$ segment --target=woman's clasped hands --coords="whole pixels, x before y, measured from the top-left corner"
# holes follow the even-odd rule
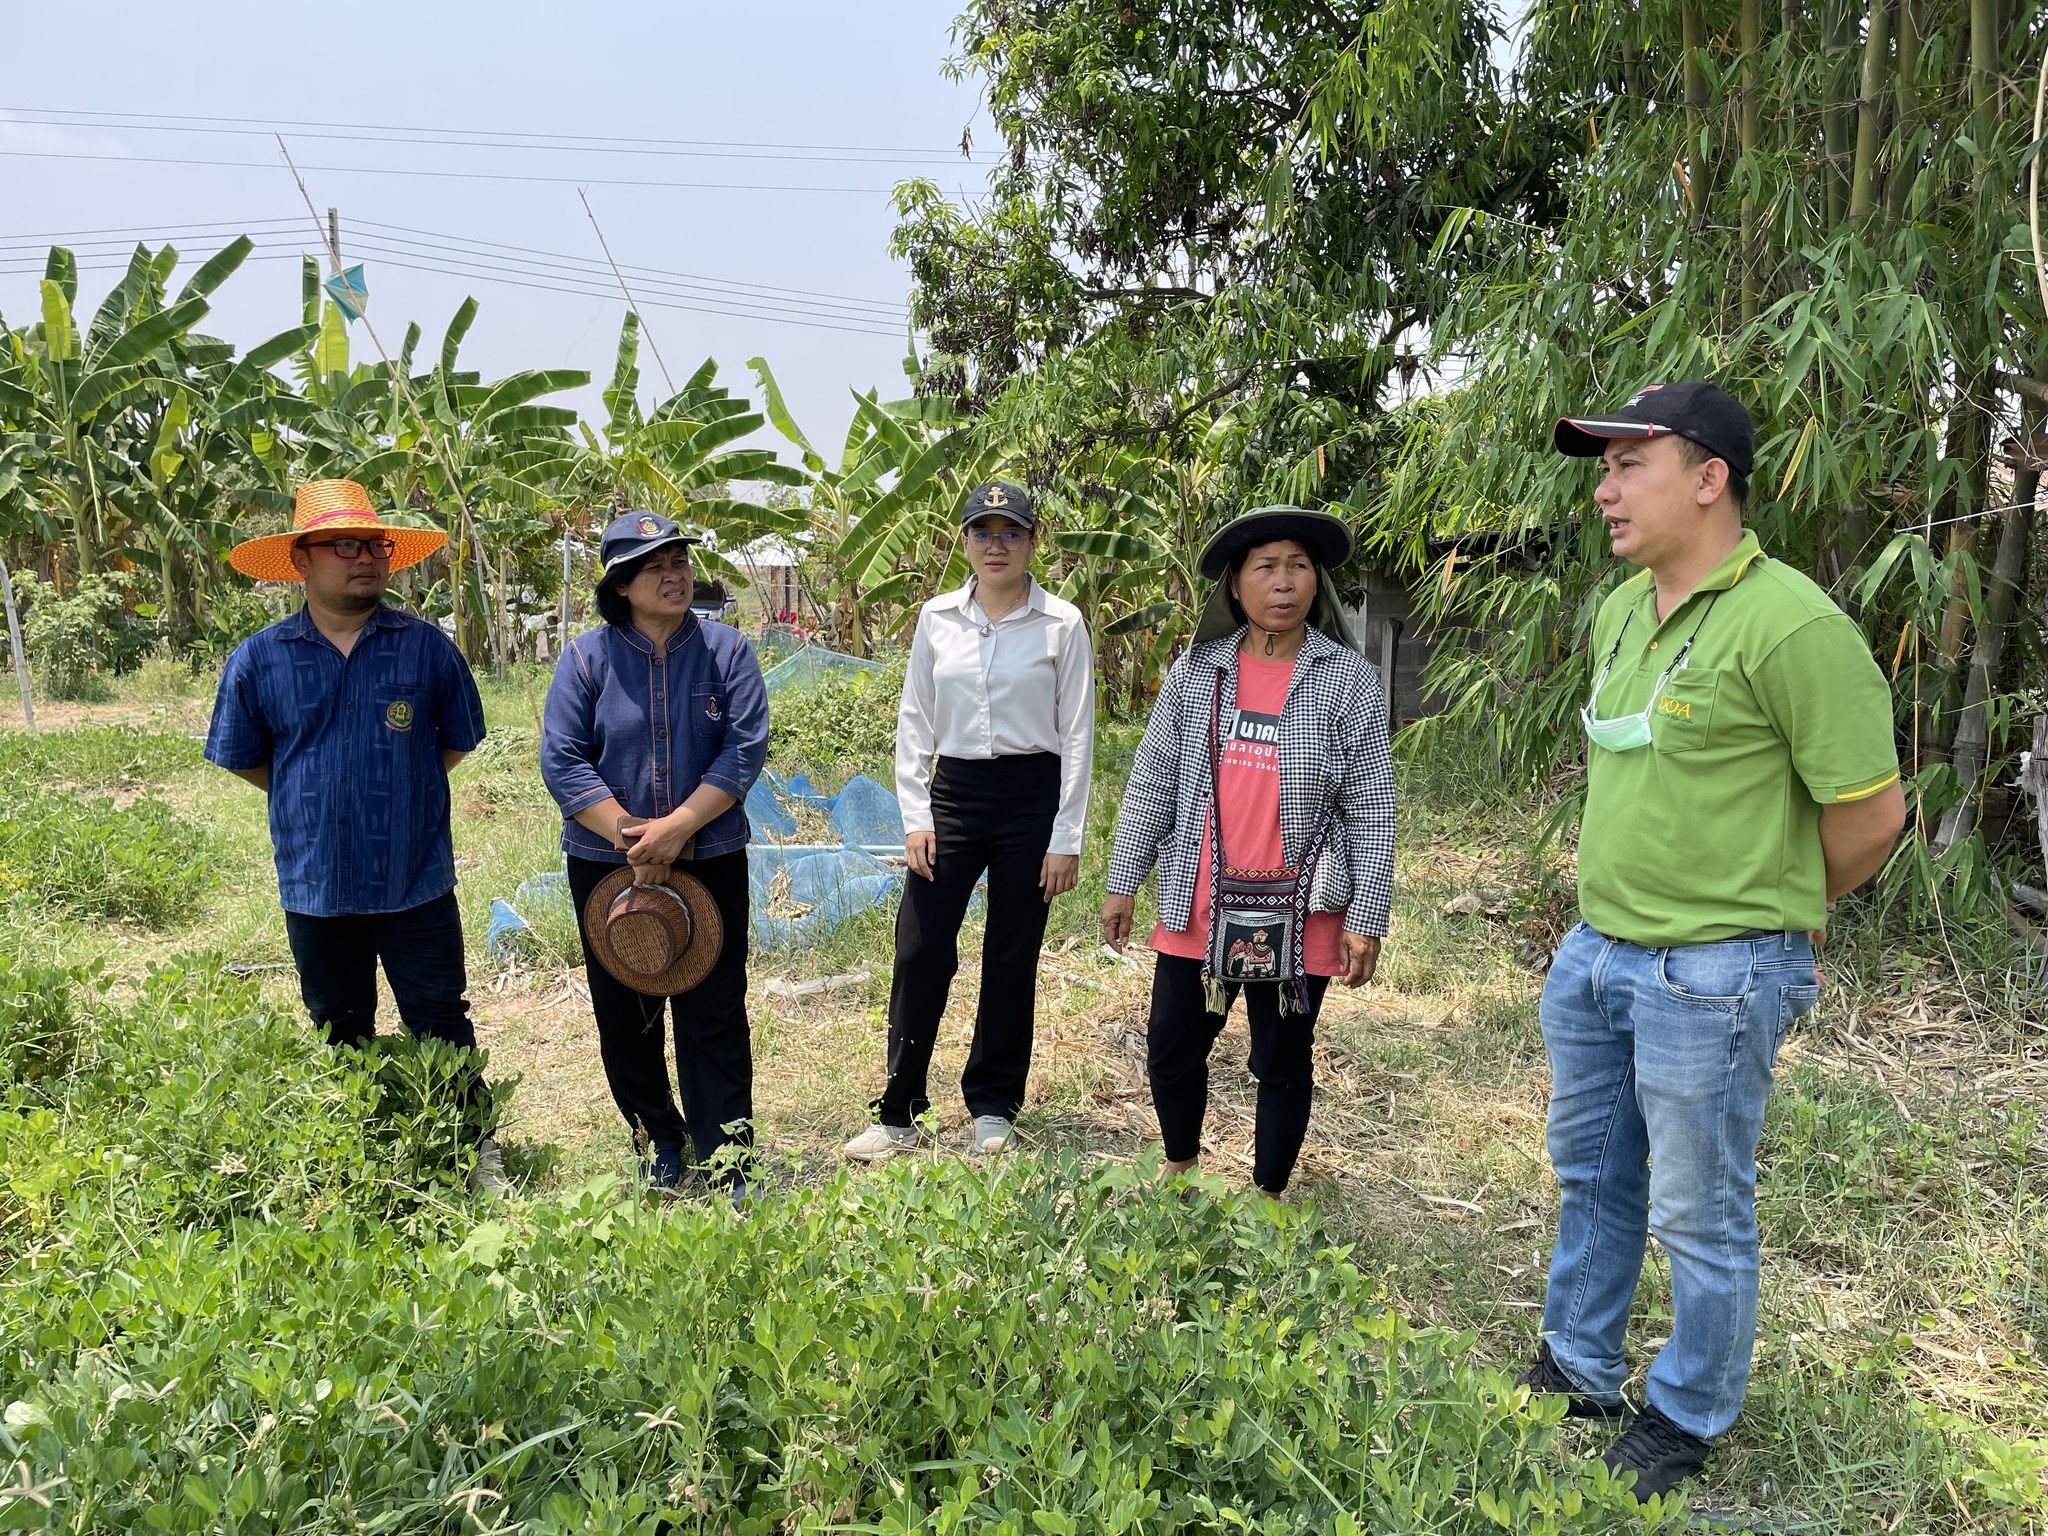
[[[666,816],[633,823],[620,823],[618,844],[626,854],[637,884],[659,884],[667,881],[673,864],[679,861],[697,829],[680,808]]]

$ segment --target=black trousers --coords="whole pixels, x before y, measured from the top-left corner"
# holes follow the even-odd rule
[[[1278,983],[1225,984],[1224,1012],[1208,1012],[1200,960],[1159,954],[1156,963],[1147,1038],[1148,1074],[1166,1158],[1179,1162],[1198,1156],[1208,1091],[1208,1058],[1240,989],[1245,995],[1251,1039],[1249,1069],[1257,1081],[1253,1182],[1262,1190],[1278,1195],[1287,1186],[1307,1131],[1312,1099],[1314,1026],[1330,980],[1316,975],[1308,978],[1309,1013],[1281,1015]]]
[[[1039,881],[1058,806],[1061,761],[1056,754],[1040,753],[984,760],[938,759],[930,795],[936,843],[932,879],[909,874],[897,917],[895,959],[888,1019],[888,1083],[873,1108],[883,1125],[910,1126],[929,1109],[928,1074],[940,1022],[958,966],[958,937],[975,885],[986,870],[988,893],[981,984],[973,1041],[961,1084],[969,1114],[1014,1118],[1022,1105],[1032,1052],[1037,963],[1049,912]]]
[[[438,899],[393,913],[314,916],[285,911],[287,937],[299,976],[302,999],[314,1023],[323,1029],[330,1045],[363,1047],[374,1038],[377,1003],[376,972],[381,961],[404,1027],[415,1037],[430,1037],[473,1051],[477,1042],[467,1000],[464,942],[457,898],[452,890]],[[473,1100],[482,1079],[472,1072],[459,1090],[465,1105]]]
[[[688,992],[669,999],[646,996],[618,981],[598,963],[591,951],[583,910],[592,891],[617,864],[567,856],[567,874],[582,939],[603,1067],[614,1099],[627,1125],[653,1141],[681,1144],[688,1136],[700,1161],[708,1162],[723,1146],[752,1147],[753,1069],[746,999],[750,923],[747,857],[744,849],[687,863],[683,868],[706,886],[721,913],[724,930],[723,948],[704,980]],[[667,1066],[664,1014],[672,1015],[676,1077],[683,1107],[679,1113]]]
[[[332,1044],[362,1046],[374,1037],[377,1002],[376,971],[381,960],[405,1028],[416,1037],[430,1037],[472,1049],[476,1042],[466,994],[466,976],[462,929],[457,899],[452,892],[411,909],[390,913],[317,916],[285,912],[286,929],[306,1008]]]

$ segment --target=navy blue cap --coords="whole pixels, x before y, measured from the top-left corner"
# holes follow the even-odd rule
[[[1710,382],[1696,380],[1644,388],[1609,416],[1560,419],[1553,431],[1553,444],[1558,452],[1575,457],[1599,457],[1612,439],[1651,439],[1672,434],[1688,438],[1723,460],[1745,480],[1753,471],[1754,431],[1749,412],[1729,394]]]
[[[961,522],[963,527],[984,516],[992,515],[1005,517],[1028,531],[1035,530],[1037,519],[1032,499],[1025,490],[1011,482],[993,481],[977,487],[971,492],[962,511]]]
[[[674,521],[661,515],[643,511],[628,511],[615,518],[605,529],[600,544],[601,581],[608,578],[623,565],[657,549],[671,544],[694,545],[703,542],[701,538],[686,535]]]

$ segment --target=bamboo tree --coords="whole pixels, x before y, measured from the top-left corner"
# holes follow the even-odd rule
[[[1755,319],[1758,307],[1759,281],[1757,263],[1755,182],[1761,171],[1754,159],[1761,141],[1762,0],[1742,0],[1740,13],[1741,81],[1742,96],[1738,126],[1739,161],[1737,170],[1743,184],[1739,244],[1740,270],[1740,320],[1745,326]]]
[[[2039,436],[2043,415],[2040,405],[2030,405],[2024,415],[2011,507],[2004,510],[1983,621],[1978,628],[1953,744],[1953,767],[1963,797],[1945,813],[1934,841],[1943,850],[1969,834],[1975,825],[1982,794],[1990,740],[1990,707],[2023,581],[2034,523],[2035,502],[2040,488]]]
[[[1704,219],[1707,205],[1709,168],[1705,148],[1708,89],[1702,56],[1705,45],[1705,24],[1698,0],[1686,0],[1681,9],[1681,26],[1683,41],[1683,86],[1686,111],[1688,177],[1686,192],[1690,219],[1696,225]]]
[[[1857,109],[1857,128],[1848,215],[1852,223],[1862,222],[1875,204],[1878,158],[1883,126],[1885,100],[1884,77],[1889,51],[1890,11],[1888,0],[1871,0],[1867,22],[1861,74],[1861,89]]]
[[[1916,178],[1918,162],[1915,141],[1920,127],[1918,75],[1921,46],[1921,23],[1916,0],[1899,0],[1896,67],[1897,125],[1894,138],[1896,147],[1887,188],[1887,212],[1895,220],[1903,215],[1908,194]]]
[[[1853,108],[1844,104],[1845,61],[1851,45],[1848,0],[1824,0],[1822,58],[1825,101],[1821,113],[1825,159],[1824,181],[1826,222],[1830,230],[1841,224],[1847,212],[1847,166],[1852,150],[1850,140]]]

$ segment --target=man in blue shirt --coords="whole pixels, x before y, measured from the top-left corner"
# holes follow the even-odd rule
[[[302,581],[306,605],[243,641],[224,667],[205,751],[207,759],[266,791],[282,908],[305,1004],[332,1044],[362,1046],[375,1036],[376,972],[380,959],[407,1030],[474,1050],[451,836],[449,772],[485,735],[480,697],[463,656],[436,626],[383,604],[391,572],[425,559],[447,542],[444,534],[383,524],[360,484],[329,480],[301,487],[292,532],[246,541],[230,553],[235,568],[257,579]],[[486,1134],[477,1147],[476,1184],[491,1193],[505,1188],[496,1140]]]

